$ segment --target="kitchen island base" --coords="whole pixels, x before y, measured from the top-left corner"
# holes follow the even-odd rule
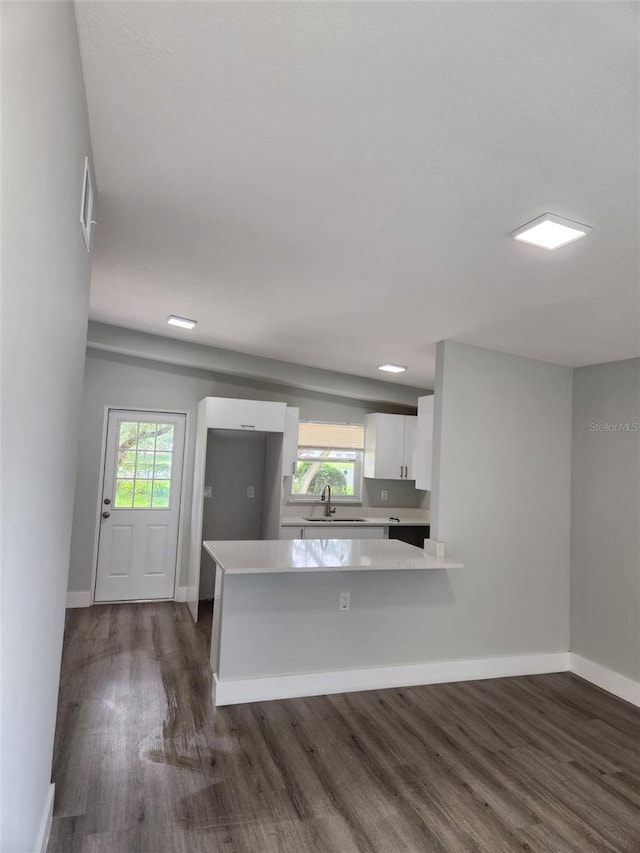
[[[428,656],[424,646],[424,622],[431,606],[453,600],[447,568],[461,568],[461,564],[435,557],[403,542],[382,540],[321,540],[235,542],[205,542],[205,547],[217,563],[211,653],[211,664],[216,684],[215,704],[222,704],[390,686],[423,683],[424,674],[416,670]],[[350,593],[350,610],[339,610],[340,593]]]

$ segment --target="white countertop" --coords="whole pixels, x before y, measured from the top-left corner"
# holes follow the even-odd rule
[[[463,568],[462,564],[428,554],[421,549],[398,540],[322,539],[292,540],[204,541],[203,546],[221,569],[227,574],[297,573],[334,571],[394,571]]]

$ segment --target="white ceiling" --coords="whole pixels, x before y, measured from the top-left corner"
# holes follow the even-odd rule
[[[76,3],[99,194],[90,316],[103,322],[313,366],[380,378],[375,365],[389,360],[410,366],[407,374],[389,381],[429,387],[433,378],[435,341],[445,338],[574,366],[640,355],[638,236],[638,5],[634,3],[378,2],[92,2]],[[590,237],[550,253],[511,240],[509,232],[547,210],[594,226]],[[165,326],[170,312],[199,320],[192,334]]]

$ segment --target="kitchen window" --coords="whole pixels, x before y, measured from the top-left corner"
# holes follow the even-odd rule
[[[328,484],[331,488],[332,502],[359,502],[362,498],[362,470],[364,439],[364,426],[359,424],[310,422],[299,422],[298,447],[295,473],[291,480],[290,499],[295,500],[319,500],[324,486]]]

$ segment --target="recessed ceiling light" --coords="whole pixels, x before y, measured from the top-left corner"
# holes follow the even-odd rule
[[[384,363],[386,364],[379,365],[378,368],[381,371],[387,372],[395,374],[401,373],[406,371],[408,369],[404,366],[398,365],[390,363]]]
[[[581,238],[590,233],[591,227],[550,213],[546,213],[512,232],[514,239],[550,250],[558,248]]]
[[[197,321],[192,320],[174,315],[170,315],[167,321],[168,324],[176,326],[187,329],[192,329],[196,326]]]

